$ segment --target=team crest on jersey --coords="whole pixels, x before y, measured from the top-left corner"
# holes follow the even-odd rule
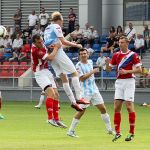
[[[40,51],[39,50],[38,55],[43,55],[43,53],[44,52]]]

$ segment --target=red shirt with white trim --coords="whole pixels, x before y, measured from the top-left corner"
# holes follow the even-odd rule
[[[114,67],[116,67],[117,71],[117,79],[122,79],[133,78],[135,77],[134,74],[128,73],[130,74],[124,74],[120,75],[118,72],[118,70],[123,69],[126,70],[132,70],[134,66],[137,67],[142,65],[141,62],[141,61],[137,53],[133,52],[130,50],[129,49],[127,53],[123,53],[120,49],[120,51],[115,53],[114,54],[110,63],[109,66]],[[121,62],[125,59],[126,59],[124,63],[121,65],[120,66]],[[129,54],[132,53],[131,55]],[[118,68],[119,65],[119,69]]]
[[[43,48],[38,49],[33,43],[31,49],[31,54],[32,66],[32,70],[35,72],[39,71],[43,69],[48,69],[48,63],[46,59],[47,55],[48,57],[47,51],[44,45]]]

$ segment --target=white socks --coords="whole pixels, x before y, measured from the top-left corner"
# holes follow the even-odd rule
[[[102,119],[105,123],[107,130],[108,131],[112,130],[110,119],[109,114],[105,113],[106,114],[101,114]]]
[[[40,97],[39,104],[37,105],[41,106],[42,105],[45,98],[45,95],[41,95]]]
[[[74,88],[77,100],[80,100],[82,98],[81,95],[81,89],[79,79],[78,77],[72,77],[72,84]]]
[[[72,91],[70,87],[69,83],[63,83],[63,87],[65,91],[65,93],[66,93],[68,97],[71,102],[71,103],[76,104],[76,101]]]
[[[69,131],[74,131],[76,126],[77,126],[77,125],[79,121],[78,119],[74,118],[73,119],[71,125],[69,129]]]

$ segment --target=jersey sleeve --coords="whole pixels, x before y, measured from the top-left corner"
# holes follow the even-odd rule
[[[115,67],[117,64],[116,60],[117,54],[118,53],[115,53],[112,58],[109,64],[110,67]]]
[[[62,31],[61,27],[59,25],[55,25],[54,30],[55,33],[58,38],[63,37],[64,37]]]
[[[82,71],[81,67],[79,63],[76,64],[76,69],[78,73],[79,78],[84,75]]]
[[[133,63],[135,66],[136,67],[143,65],[142,64],[138,54],[136,52],[133,57]]]

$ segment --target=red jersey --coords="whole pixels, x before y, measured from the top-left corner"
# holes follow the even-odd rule
[[[118,70],[122,69],[127,70],[132,70],[134,65],[136,67],[141,66],[141,62],[139,58],[138,54],[130,50],[129,49],[127,53],[123,53],[120,49],[120,51],[115,53],[114,54],[111,61],[109,65],[112,67],[116,67],[117,71],[117,78],[120,79],[132,78],[135,77],[134,74],[128,73],[130,74],[124,74],[120,75],[118,72]]]
[[[46,48],[44,47],[40,49],[38,49],[33,43],[31,49],[31,53],[32,67],[33,65],[32,70],[35,72],[39,71],[43,69],[48,69],[48,63],[46,59],[47,55],[48,56]]]

